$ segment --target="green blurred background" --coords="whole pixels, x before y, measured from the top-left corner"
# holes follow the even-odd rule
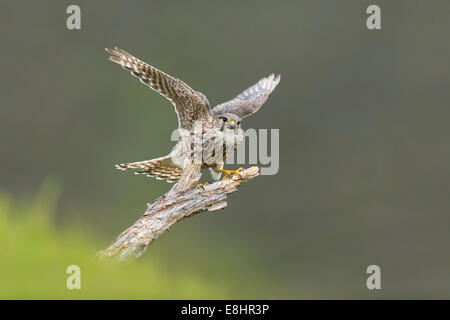
[[[0,282],[0,298],[236,298],[450,298],[450,168],[449,127],[450,83],[449,1],[319,1],[123,1],[8,1],[0,3],[1,58],[0,63],[0,187],[2,191],[0,206],[0,272],[9,282]],[[212,105],[228,100],[272,71],[283,75],[280,84],[260,111],[243,123],[244,128],[280,128],[280,170],[277,175],[259,177],[233,194],[225,211],[199,215],[178,223],[151,246],[141,261],[118,271],[95,265],[88,257],[109,244],[120,232],[134,222],[151,202],[171,187],[168,183],[114,170],[116,163],[142,160],[167,154],[171,149],[170,135],[177,125],[176,114],[168,101],[143,85],[125,71],[108,61],[104,48],[118,46],[203,92]],[[67,264],[80,264],[87,283],[79,293],[64,289]],[[82,30],[70,32],[66,27],[66,7],[72,3],[81,6]],[[382,267],[382,290],[369,291],[366,287],[366,268],[373,263]],[[371,31],[366,28],[366,7],[378,3],[382,12],[382,30]]]

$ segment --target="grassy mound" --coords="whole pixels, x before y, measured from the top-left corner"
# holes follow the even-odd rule
[[[78,225],[62,228],[54,226],[55,198],[50,195],[58,193],[46,190],[32,200],[19,202],[5,193],[0,193],[0,273],[2,277],[0,284],[0,299],[220,299],[229,297],[230,290],[222,285],[206,283],[201,274],[180,270],[180,273],[169,273],[157,262],[143,260],[135,264],[119,265],[98,264],[94,258],[95,252],[103,246]],[[81,271],[81,290],[69,290],[66,286],[67,279],[70,275],[65,272],[70,265],[78,265]]]

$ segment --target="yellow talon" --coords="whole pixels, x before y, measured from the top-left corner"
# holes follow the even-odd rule
[[[209,182],[207,182],[203,184],[199,184],[198,183],[197,188],[202,188],[209,185]]]
[[[222,173],[224,173],[224,176],[222,180],[227,178],[231,175],[239,175],[240,177],[240,173],[238,173],[244,169],[242,167],[235,170],[228,170],[220,169],[219,171]]]

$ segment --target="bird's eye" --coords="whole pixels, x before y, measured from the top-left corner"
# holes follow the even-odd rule
[[[225,117],[224,117],[221,119],[225,122],[227,122],[229,120]]]
[[[240,125],[241,123],[241,121],[239,121],[238,120],[237,125]]]

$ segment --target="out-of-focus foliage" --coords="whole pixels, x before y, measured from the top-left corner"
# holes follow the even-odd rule
[[[66,9],[73,1],[22,1],[4,0],[0,2],[1,55],[0,66],[0,186],[18,199],[33,193],[47,176],[58,176],[64,190],[52,221],[59,237],[74,228],[74,219],[98,239],[86,256],[109,244],[123,229],[135,222],[146,206],[170,188],[165,182],[115,170],[114,164],[159,157],[171,151],[170,135],[178,123],[172,104],[109,60],[104,48],[118,46],[205,94],[212,106],[230,99],[271,72],[282,74],[280,83],[259,112],[241,122],[244,129],[280,129],[279,174],[259,177],[232,195],[225,211],[204,214],[180,222],[156,241],[139,264],[150,263],[168,274],[197,274],[200,282],[226,289],[233,283],[240,283],[241,290],[231,287],[233,297],[262,298],[449,298],[450,153],[449,138],[450,74],[448,64],[450,50],[449,0],[377,0],[382,12],[382,30],[368,30],[366,25],[368,1],[355,0],[249,1],[138,1],[76,0],[81,9],[81,30],[66,29]],[[22,289],[13,282],[25,283],[32,269],[37,280],[46,274],[59,275],[67,260],[54,272],[39,275],[50,267],[46,260],[29,267],[27,259],[45,254],[30,245],[29,257],[10,266],[0,283],[8,281],[12,293]],[[382,291],[366,290],[366,268],[375,263],[382,269]],[[35,223],[14,206],[17,227]],[[8,252],[17,253],[22,242],[7,240]],[[84,289],[92,288],[86,265]],[[248,156],[246,164],[226,165],[228,169],[251,166]],[[6,269],[8,261],[1,257],[0,266]],[[22,230],[14,238],[27,236]]]
[[[231,284],[206,282],[199,272],[168,272],[161,263],[146,260],[138,263],[122,265],[100,264],[93,257],[101,245],[78,224],[72,224],[59,230],[54,229],[53,216],[55,212],[55,202],[54,193],[47,191],[39,195],[33,200],[18,202],[6,193],[0,193],[0,272],[3,276],[0,285],[0,299],[123,299],[127,298],[142,299],[170,299],[204,298],[208,299],[229,297]],[[81,269],[81,290],[70,290],[66,288],[66,280],[69,276],[65,270],[70,265],[78,265]]]

